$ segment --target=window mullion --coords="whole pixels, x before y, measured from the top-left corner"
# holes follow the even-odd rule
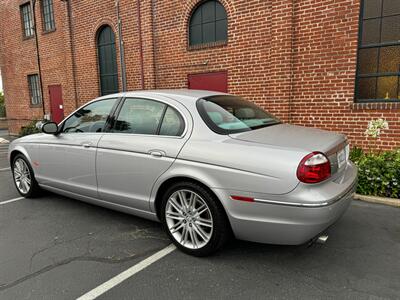
[[[384,1],[382,1],[381,6],[381,11],[380,26],[379,33],[380,31],[379,42],[381,45],[382,41],[382,31],[383,15],[383,9]]]
[[[200,9],[200,21],[201,21],[200,25],[201,41],[202,45],[204,43],[203,34],[203,28],[204,24],[203,15],[203,6],[202,6],[198,9]]]
[[[386,47],[400,47],[400,41],[383,41],[384,31],[384,18],[400,15],[396,13],[384,16],[384,0],[380,4],[380,15],[376,17],[364,18],[366,7],[365,1],[362,1],[361,11],[360,18],[360,31],[358,47],[358,60],[356,82],[356,100],[369,101],[395,101],[394,98],[400,100],[400,67],[397,71],[392,68],[387,68],[383,69],[382,63],[389,62],[381,60],[389,55],[387,51],[383,52]],[[365,32],[365,20],[376,20],[376,26],[370,30],[377,30],[377,42],[372,44],[363,44],[372,38],[368,36],[369,31]],[[377,49],[376,57],[369,55],[367,56],[363,53],[364,58],[361,63],[366,64],[365,67],[360,69],[360,51],[362,49]],[[368,71],[372,70],[372,59],[376,60],[376,69],[374,73],[366,73],[360,74],[361,70]],[[389,94],[389,99],[383,99],[384,93]],[[367,78],[372,78],[368,81],[363,81],[363,85],[360,85],[361,80],[367,80]],[[397,87],[392,86],[392,84],[397,84]],[[397,95],[392,94],[397,91]],[[392,77],[386,79],[384,77]],[[369,88],[371,92],[367,92]],[[393,72],[386,72],[388,71],[395,71]],[[389,59],[391,56],[386,57]],[[394,77],[397,77],[397,81]],[[372,90],[374,86],[374,92]]]
[[[38,84],[38,77],[36,74],[34,77],[34,83],[35,99],[35,104],[38,104],[39,102]]]

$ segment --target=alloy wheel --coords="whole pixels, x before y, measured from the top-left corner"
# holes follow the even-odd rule
[[[183,246],[190,249],[199,249],[205,246],[211,239],[213,231],[213,219],[210,209],[205,201],[199,195],[192,191],[188,190],[177,190],[168,199],[166,206],[165,215],[167,226],[171,234],[178,243]]]
[[[32,180],[31,175],[29,168],[27,164],[22,158],[17,158],[19,159],[15,160],[13,172],[14,174],[14,180],[16,185],[18,189],[22,194],[26,194],[30,192]]]

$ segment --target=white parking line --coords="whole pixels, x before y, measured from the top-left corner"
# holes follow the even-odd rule
[[[170,245],[135,265],[119,274],[111,279],[92,290],[76,299],[79,300],[90,300],[94,299],[98,297],[127,279],[159,260],[170,253],[177,248],[171,243]]]
[[[5,168],[0,168],[0,171],[7,171],[12,169],[9,167]]]
[[[24,197],[21,197],[13,199],[0,202],[0,205],[3,205],[14,202],[25,199]]]

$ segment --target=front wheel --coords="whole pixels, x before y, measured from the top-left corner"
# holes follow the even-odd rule
[[[12,171],[13,175],[14,183],[20,195],[24,197],[29,198],[33,197],[37,195],[40,189],[35,179],[33,171],[28,161],[24,155],[18,154],[14,159],[12,165]]]
[[[212,193],[203,187],[195,183],[189,182],[183,182],[172,185],[164,195],[161,208],[161,216],[163,225],[168,235],[177,247],[184,252],[196,256],[206,256],[220,249],[228,239],[230,234],[229,224],[223,209],[219,204]]]

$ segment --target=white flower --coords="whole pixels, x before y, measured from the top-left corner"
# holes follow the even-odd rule
[[[368,124],[367,128],[365,132],[365,135],[370,136],[374,138],[378,138],[383,131],[389,129],[389,126],[387,121],[381,118],[380,118],[376,120],[369,121]]]

